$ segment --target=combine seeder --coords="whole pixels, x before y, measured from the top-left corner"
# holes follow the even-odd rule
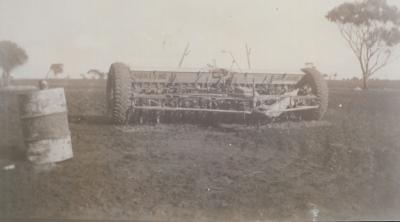
[[[175,121],[216,123],[221,122],[262,123],[280,119],[287,120],[318,120],[322,118],[327,108],[328,100],[328,90],[326,82],[320,73],[315,68],[304,68],[301,73],[286,73],[250,72],[239,72],[218,68],[202,71],[186,71],[181,69],[171,70],[132,70],[127,66],[121,63],[113,63],[110,68],[107,84],[107,97],[109,114],[115,123],[121,124],[131,122],[141,123],[146,122],[175,122]]]

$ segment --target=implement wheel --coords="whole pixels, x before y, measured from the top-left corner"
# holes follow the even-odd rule
[[[111,117],[114,123],[121,124],[125,122],[127,118],[127,112],[129,108],[130,104],[131,88],[130,71],[129,67],[124,64],[120,63],[115,63],[111,65],[110,70],[108,74],[107,85],[107,93],[108,112],[108,116]]]
[[[307,120],[321,120],[326,112],[328,104],[328,87],[326,82],[320,72],[313,68],[305,68],[301,70],[305,73],[305,74],[301,80],[297,84],[297,88],[310,91],[314,95],[317,97],[313,105],[318,105],[320,108],[310,110],[302,111],[299,113],[302,119]]]

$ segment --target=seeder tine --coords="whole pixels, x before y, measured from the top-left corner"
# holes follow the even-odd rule
[[[156,114],[156,124],[160,124],[160,111],[157,111]]]
[[[141,126],[144,122],[144,119],[142,113],[141,114],[139,117],[139,123]]]

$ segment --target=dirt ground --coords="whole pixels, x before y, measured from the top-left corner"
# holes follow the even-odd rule
[[[17,154],[2,156],[0,174],[0,218],[13,218],[128,219],[156,221],[240,221],[311,220],[311,209],[319,209],[318,220],[400,219],[400,196],[400,125],[400,91],[373,90],[362,92],[331,89],[329,109],[324,121],[314,122],[294,122],[276,123],[260,127],[239,125],[223,125],[212,127],[189,124],[172,124],[129,126],[114,126],[100,117],[105,113],[104,87],[102,83],[92,85],[89,90],[69,85],[66,87],[74,154],[74,159],[57,164],[51,171],[34,169]],[[15,162],[16,168],[12,170],[3,170],[3,166]]]

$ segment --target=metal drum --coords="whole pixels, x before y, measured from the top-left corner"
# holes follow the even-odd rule
[[[70,133],[68,124],[66,100],[63,88],[52,88],[54,89],[39,90],[24,94],[19,96],[20,112],[23,136],[27,147],[27,157],[32,163],[39,164],[49,163],[62,161],[73,157]]]
[[[26,150],[23,140],[20,117],[19,113],[18,102],[18,96],[21,94],[36,90],[38,89],[33,86],[25,86],[14,86],[6,88],[0,88],[0,133],[1,137],[0,142],[0,156],[12,159],[15,157],[21,156],[19,155]]]

